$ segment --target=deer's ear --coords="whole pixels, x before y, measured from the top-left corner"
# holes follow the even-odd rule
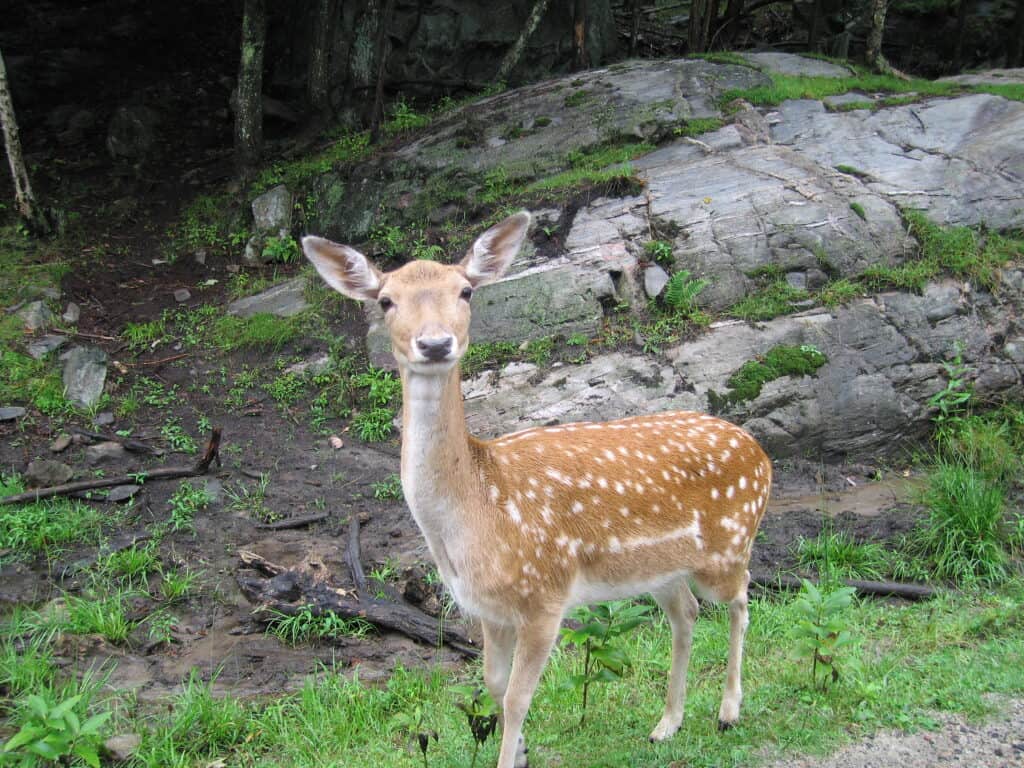
[[[487,230],[476,240],[461,264],[465,270],[467,278],[474,287],[494,281],[503,275],[519,251],[524,241],[531,222],[531,215],[526,211],[521,211]]]
[[[303,251],[326,282],[333,288],[344,295],[357,300],[376,300],[381,284],[382,273],[374,267],[362,253],[345,245],[340,245],[323,238],[312,236],[307,236],[302,239]]]

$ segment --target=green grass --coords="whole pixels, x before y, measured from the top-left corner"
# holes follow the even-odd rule
[[[764,321],[797,311],[793,304],[806,299],[810,296],[807,291],[795,288],[783,279],[779,278],[747,295],[728,310],[728,314],[734,317],[754,322]]]
[[[881,580],[891,573],[891,561],[888,550],[880,544],[871,542],[857,542],[849,533],[834,530],[828,525],[817,537],[810,539],[801,537],[796,546],[798,565],[802,568],[811,568],[824,576],[854,579]]]
[[[299,335],[301,331],[300,324],[294,317],[285,318],[265,313],[259,313],[246,318],[226,315],[214,321],[211,330],[211,340],[214,345],[225,351],[230,351],[243,348],[276,350]]]
[[[843,675],[824,692],[810,686],[808,667],[793,651],[794,627],[800,618],[792,597],[753,600],[746,649],[743,710],[739,726],[722,734],[715,729],[729,635],[727,610],[705,606],[695,628],[686,716],[680,733],[663,744],[649,744],[645,737],[660,715],[668,660],[669,630],[662,619],[625,637],[624,648],[634,662],[621,679],[591,690],[586,726],[579,728],[580,696],[569,682],[578,669],[578,653],[562,648],[554,652],[532,705],[525,733],[532,754],[542,766],[567,761],[579,766],[746,766],[788,751],[821,754],[884,728],[932,728],[935,710],[959,712],[975,718],[992,710],[984,693],[1024,693],[1024,634],[1021,630],[1024,589],[1015,582],[999,592],[944,593],[929,603],[899,607],[872,602],[855,603],[843,616],[855,640],[844,652]],[[473,743],[455,684],[476,679],[478,672],[409,671],[399,668],[381,685],[366,685],[355,676],[327,672],[310,678],[299,692],[250,702],[212,695],[211,687],[192,677],[165,713],[136,722],[144,740],[137,763],[144,766],[204,764],[214,760],[253,766],[303,766],[342,763],[353,768],[423,765],[418,750],[407,748],[402,725],[419,712],[422,727],[439,733],[427,755],[434,768],[465,768]],[[498,741],[492,738],[481,749],[479,766],[495,763]]]
[[[675,136],[686,137],[694,137],[715,131],[721,128],[726,122],[719,118],[694,118],[686,120],[681,124],[675,127],[673,131]]]
[[[31,357],[0,346],[0,401],[7,403],[22,403],[33,406],[41,412],[52,417],[60,417],[72,413],[73,409],[64,396],[64,387],[60,372],[45,360],[35,360]]]
[[[110,519],[88,504],[70,499],[56,498],[24,504],[0,506],[0,551],[7,550],[5,554],[0,554],[0,562],[45,555],[53,558],[73,545],[98,545],[102,538],[102,525]],[[18,479],[10,477],[0,478],[0,497],[22,492],[23,487]]]
[[[365,158],[372,152],[368,132],[351,134],[342,134],[321,151],[309,155],[303,154],[296,160],[274,162],[257,176],[251,192],[258,193],[283,183],[293,192],[306,185],[318,176]]]
[[[720,98],[723,105],[737,98],[745,100],[756,106],[774,106],[791,99],[808,99],[821,100],[829,96],[839,95],[854,91],[876,92],[898,94],[912,92],[921,96],[937,96],[952,95],[965,89],[953,83],[942,83],[920,79],[903,80],[889,75],[867,74],[838,78],[811,76],[794,76],[770,73],[772,84],[749,89],[728,91]]]

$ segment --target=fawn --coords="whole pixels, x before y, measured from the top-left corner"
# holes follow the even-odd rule
[[[356,250],[312,235],[303,239],[304,252],[328,284],[351,299],[377,301],[383,312],[400,372],[403,392],[401,478],[404,495],[446,585],[463,611],[478,617],[483,625],[485,682],[502,711],[502,739],[498,768],[520,768],[527,763],[521,727],[565,613],[574,605],[650,593],[668,617],[672,631],[672,659],[664,714],[649,736],[654,742],[673,736],[682,722],[693,624],[699,609],[690,584],[705,598],[729,603],[730,635],[726,683],[718,721],[724,729],[737,721],[740,707],[742,650],[747,621],[748,566],[752,543],[767,504],[772,476],[772,463],[752,436],[731,423],[698,413],[672,412],[601,423],[577,423],[527,429],[492,440],[476,440],[465,428],[459,363],[469,344],[470,303],[474,288],[500,278],[522,246],[532,218],[525,210],[486,230],[458,265],[417,260],[384,274]]]

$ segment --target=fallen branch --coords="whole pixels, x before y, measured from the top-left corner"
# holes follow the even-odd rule
[[[288,518],[270,523],[259,523],[256,527],[263,530],[284,530],[298,528],[324,520],[328,518],[328,513],[324,512],[305,516]]]
[[[344,557],[354,584],[359,592],[365,591],[367,587],[366,577],[360,562],[360,544],[359,540],[360,526],[358,516],[353,515],[350,523],[349,536]]]
[[[61,485],[38,489],[0,498],[0,505],[39,501],[41,499],[83,491],[128,484],[144,484],[150,481],[200,476],[206,474],[210,465],[215,460],[220,467],[219,450],[222,429],[214,428],[203,456],[192,467],[165,467],[142,471],[133,474],[67,483]]]
[[[314,616],[330,612],[346,619],[362,619],[380,628],[399,632],[415,640],[430,645],[445,644],[466,657],[476,657],[480,652],[470,639],[450,623],[441,621],[408,604],[378,599],[367,592],[337,588],[302,571],[285,568],[251,552],[240,551],[239,556],[243,565],[256,574],[236,573],[236,580],[245,598],[258,607],[254,615],[257,620],[269,622],[275,614],[296,615],[302,610],[310,610]]]
[[[120,443],[127,451],[135,453],[141,453],[158,456],[163,455],[164,451],[137,440],[116,435],[110,435],[102,433],[90,432],[73,426],[70,431],[76,434],[95,440]]]
[[[854,588],[859,594],[877,596],[890,596],[915,601],[931,599],[935,594],[935,590],[927,585],[890,582],[845,579],[840,582],[845,586]],[[798,590],[802,588],[802,580],[798,577],[780,574],[774,575],[752,575],[750,583],[767,589],[775,589]],[[814,584],[818,584],[818,578],[809,576],[807,580]]]

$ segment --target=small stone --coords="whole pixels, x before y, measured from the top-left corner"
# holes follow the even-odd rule
[[[108,426],[114,423],[115,419],[114,414],[110,411],[98,413],[92,422],[97,426]]]
[[[223,483],[219,480],[215,478],[206,478],[204,486],[204,490],[207,497],[207,506],[210,508],[215,508],[219,506],[223,503],[224,494]]]
[[[67,323],[72,324],[77,323],[80,317],[80,308],[78,304],[74,302],[69,302],[61,318]]]
[[[70,445],[72,441],[72,437],[66,434],[62,434],[55,439],[49,446],[49,450],[54,453],[60,453],[67,449]]]
[[[284,184],[271,189],[253,200],[252,207],[254,227],[257,232],[267,232],[272,233],[281,229],[290,230],[294,208],[292,195]]]
[[[332,448],[337,449],[341,449],[344,445],[344,441],[339,437],[334,435],[329,438],[329,442]]]
[[[664,269],[657,265],[650,265],[644,271],[644,289],[649,298],[654,298],[661,294],[669,280],[669,276]]]
[[[31,343],[27,346],[26,350],[31,357],[37,360],[43,359],[51,352],[63,346],[67,341],[67,337],[55,334],[51,334]]]
[[[104,747],[112,760],[116,762],[128,762],[133,758],[138,749],[141,744],[141,735],[133,733],[121,734],[108,738],[104,743]]]
[[[174,291],[174,296],[175,300],[179,303],[183,303],[187,301],[192,297],[188,289],[184,288],[181,288]]]
[[[226,268],[227,272],[231,274],[238,274],[240,271],[240,264],[227,264],[225,268]]]
[[[133,497],[141,490],[141,486],[132,484],[115,486],[111,488],[106,498],[107,502],[119,502],[127,500]]]
[[[51,326],[54,319],[53,314],[42,300],[31,302],[18,312],[18,316],[22,319],[23,324],[26,329],[32,331],[40,330]]]
[[[106,441],[88,447],[85,451],[85,456],[86,462],[90,465],[94,465],[122,459],[126,452],[124,447],[119,443],[111,441]]]
[[[96,347],[80,347],[76,346],[61,356],[66,361],[63,373],[63,380],[65,387],[65,396],[69,402],[81,408],[91,408],[99,399],[102,394],[107,370],[106,366],[107,358],[106,353]]]
[[[193,253],[194,260],[201,265],[206,265],[207,251],[204,249],[199,249]]]
[[[0,407],[0,421],[11,421],[23,417],[26,411],[24,407],[14,406],[10,406],[6,407]]]
[[[70,480],[74,473],[72,468],[62,462],[51,459],[36,459],[29,464],[25,474],[26,483],[30,487],[49,487],[63,484]]]
[[[791,287],[797,290],[807,290],[807,276],[805,272],[799,271],[793,271],[785,274],[786,283]]]

